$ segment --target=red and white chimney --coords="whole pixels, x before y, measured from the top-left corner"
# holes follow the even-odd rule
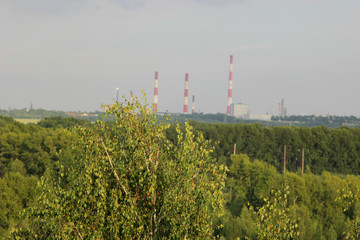
[[[188,73],[186,73],[185,76],[185,83],[184,98],[184,107],[183,111],[185,115],[186,114],[188,113],[188,90],[189,86],[188,79]]]
[[[158,108],[158,73],[156,70],[155,75],[155,80],[154,95],[154,111],[157,112]]]
[[[230,67],[229,80],[228,97],[227,114],[228,115],[230,115],[230,106],[232,103],[232,87],[233,71],[233,55],[231,55],[230,58]]]

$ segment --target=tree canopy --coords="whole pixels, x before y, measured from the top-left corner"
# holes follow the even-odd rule
[[[82,153],[70,164],[60,161],[58,167],[52,176],[42,178],[40,186],[42,192],[39,202],[28,211],[29,225],[17,230],[13,235],[14,237],[32,239],[38,238],[123,239],[198,239],[211,238],[213,233],[213,219],[222,213],[223,207],[222,189],[225,184],[226,166],[216,164],[210,154],[212,150],[201,134],[194,134],[192,127],[187,124],[183,133],[178,126],[176,142],[167,141],[164,131],[169,125],[158,121],[153,110],[135,100],[134,102],[115,103],[107,111],[107,117],[115,117],[115,123],[111,124],[99,120],[95,125],[86,127],[77,127],[74,134],[79,136],[75,144],[75,149],[82,149]]]

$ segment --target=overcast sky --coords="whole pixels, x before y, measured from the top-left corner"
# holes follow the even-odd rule
[[[120,95],[129,96],[131,89],[139,97],[143,89],[152,104],[155,71],[159,71],[159,111],[181,112],[183,108],[184,81],[185,73],[189,73],[189,95],[196,95],[196,111],[207,113],[226,112],[230,54],[234,55],[233,86],[233,102],[249,103],[252,114],[277,114],[278,102],[284,97],[288,114],[309,114],[360,115],[360,0],[354,0],[58,0],[0,0],[0,109],[29,107],[31,102],[34,107],[52,110],[82,110],[89,111],[100,110],[101,103],[112,103],[116,96],[116,86],[120,89]]]

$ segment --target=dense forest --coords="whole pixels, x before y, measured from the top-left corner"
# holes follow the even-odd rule
[[[50,110],[41,109],[37,109],[29,108],[31,109],[24,108],[22,109],[12,109],[4,110],[0,109],[0,115],[3,116],[7,116],[11,117],[15,119],[43,119],[47,118],[60,117],[64,118],[71,117],[79,119],[91,121],[95,121],[99,119],[99,116],[104,113],[102,112],[97,112],[99,111],[89,113],[87,112],[79,112],[81,111],[73,112],[69,112]]]
[[[253,119],[248,120],[235,117],[220,113],[214,114],[195,113],[193,114],[171,114],[172,121],[184,123],[186,121],[192,121],[208,123],[258,123],[264,126],[299,126],[308,127],[321,126],[325,126],[329,128],[335,128],[343,126],[356,127],[360,127],[360,118],[353,116],[338,116],[302,115],[293,115],[280,117],[278,116],[272,116],[270,121],[259,120]]]
[[[0,120],[0,208],[0,236],[4,236],[5,232],[22,222],[21,211],[29,206],[33,203],[37,196],[35,189],[38,181],[44,175],[46,171],[53,169],[60,158],[72,158],[69,148],[74,140],[73,136],[69,135],[63,128],[46,128],[35,125],[27,125],[21,124],[8,117],[1,117]],[[59,151],[64,154],[59,155]]]
[[[215,146],[214,157],[225,163],[229,160],[230,154],[234,153],[234,145],[236,144],[236,153],[240,153],[247,154],[252,160],[259,159],[273,165],[280,173],[283,169],[284,147],[286,144],[286,168],[291,171],[296,172],[302,167],[302,150],[304,147],[304,158],[305,166],[311,170],[314,174],[320,174],[324,171],[342,174],[360,174],[360,128],[355,128],[343,127],[330,129],[323,126],[315,127],[311,128],[307,127],[280,126],[276,127],[265,127],[260,124],[209,124],[192,121],[191,123],[196,130],[203,132],[206,138],[211,140],[216,143]],[[169,138],[174,138],[175,126],[168,128],[168,134]]]
[[[221,123],[213,124],[194,121],[189,121],[197,136],[203,131],[204,141],[210,140],[209,144],[214,147],[211,156],[219,166],[223,163],[228,169],[223,194],[225,203],[222,213],[213,218],[213,237],[221,239],[345,239],[356,239],[359,235],[360,204],[359,200],[360,180],[359,176],[360,166],[360,128],[340,127],[340,128],[288,126],[265,126],[255,123]],[[81,126],[92,129],[95,125],[87,121],[70,118],[45,118],[37,124],[21,124],[8,117],[0,117],[0,238],[4,238],[15,229],[25,228],[29,225],[30,216],[23,211],[39,205],[39,197],[42,193],[39,187],[40,179],[51,175],[68,174],[67,170],[81,159],[88,159],[83,149],[76,146],[80,136],[70,129]],[[177,147],[179,131],[175,124],[171,124],[165,131],[169,143]],[[302,148],[304,149],[305,171],[301,171]],[[104,129],[115,127],[112,121],[106,123]],[[284,175],[284,151],[286,145],[286,170]],[[186,132],[187,127],[180,123],[180,131]],[[139,144],[140,140],[134,140],[134,144]]]
[[[272,116],[271,120],[275,121],[279,121],[291,123],[301,123],[306,125],[307,126],[316,126],[323,125],[329,127],[350,126],[360,126],[360,120],[358,117],[354,116],[334,116],[330,115],[326,116],[316,115],[292,115],[288,116],[281,116],[283,117],[276,116]]]

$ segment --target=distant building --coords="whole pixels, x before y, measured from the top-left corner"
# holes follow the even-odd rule
[[[84,112],[66,112],[67,115],[73,117],[98,117],[98,114],[93,114],[89,113],[91,114]]]
[[[281,119],[281,117],[285,117],[286,115],[287,110],[284,105],[284,99],[280,99],[282,100],[278,103],[278,115]]]
[[[230,107],[230,116],[236,117],[237,118],[249,120],[250,118],[250,105],[246,104],[243,104],[239,103],[237,104],[231,104]]]
[[[258,120],[267,121],[271,121],[271,115],[267,114],[259,115],[254,114],[250,114],[250,120]]]

